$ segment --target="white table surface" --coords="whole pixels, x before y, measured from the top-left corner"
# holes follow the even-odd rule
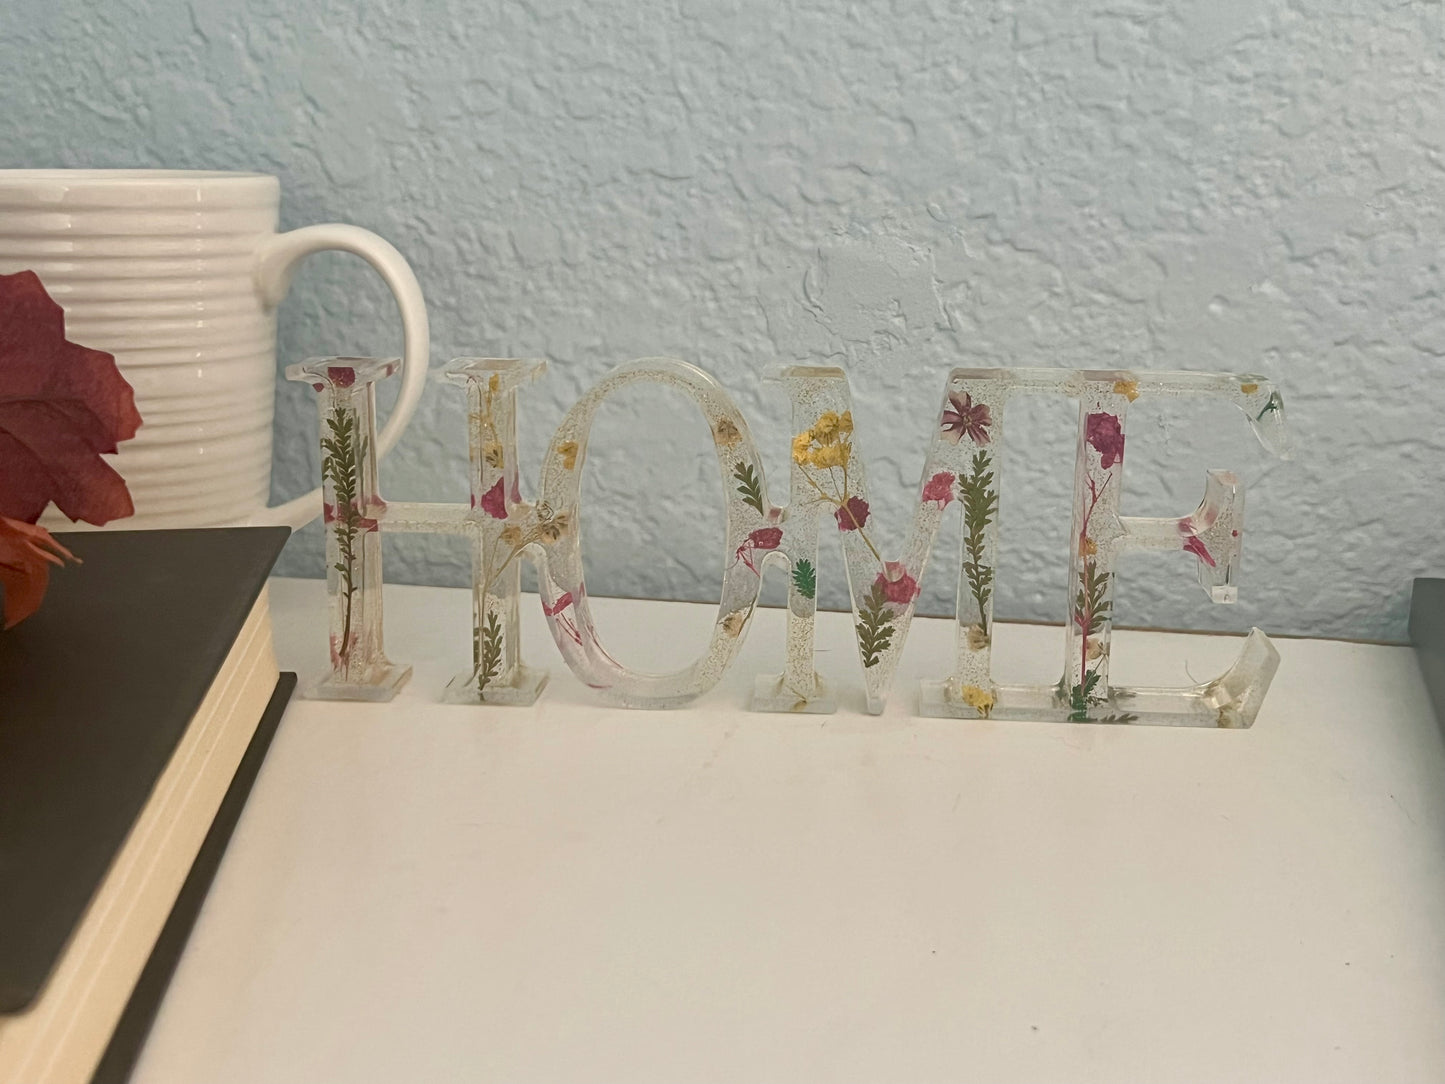
[[[552,670],[552,683],[534,708],[482,709],[437,704],[442,685],[469,657],[469,594],[457,590],[387,587],[389,654],[416,667],[410,686],[387,706],[292,701],[133,1077],[136,1084],[500,1081],[1445,1081],[1445,753],[1410,649],[1303,640],[1278,642],[1284,663],[1253,731],[946,721],[913,716],[919,677],[947,670],[951,623],[916,621],[886,715],[867,717],[847,617],[821,615],[819,667],[846,691],[836,716],[763,715],[744,710],[753,673],[778,668],[784,613],[764,610],[724,684],[686,711],[646,712],[604,707],[570,675],[549,642],[534,598],[523,600],[527,659]],[[711,606],[594,600],[608,649],[631,665],[671,666],[688,658],[715,618]],[[1181,684],[1222,671],[1239,644],[1231,638],[1121,632],[1114,643],[1116,681]],[[278,580],[272,590],[281,665],[314,677],[325,658],[321,583]],[[1060,630],[1006,625],[997,634],[1002,676],[1053,680],[1062,661]]]

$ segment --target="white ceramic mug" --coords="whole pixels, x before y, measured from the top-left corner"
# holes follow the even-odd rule
[[[276,178],[262,174],[148,170],[0,170],[0,274],[32,269],[64,311],[67,339],[112,354],[134,390],[143,427],[111,460],[128,484],[136,514],[112,525],[124,529],[239,524],[286,524],[297,528],[321,511],[320,490],[269,509],[276,369],[276,307],[286,292],[296,263],[309,253],[337,249],[361,256],[377,270],[396,296],[404,331],[404,369],[399,399],[377,441],[380,455],[393,447],[413,412],[424,385],[429,347],[427,318],[420,288],[406,261],[389,242],[362,228],[328,223],[277,234],[280,189]],[[52,505],[40,521],[49,527],[73,527]]]

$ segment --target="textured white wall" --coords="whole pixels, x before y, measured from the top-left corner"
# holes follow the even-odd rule
[[[412,259],[431,307],[436,362],[461,354],[546,355],[553,369],[525,401],[524,460],[533,471],[551,428],[576,395],[615,362],[643,354],[681,355],[718,375],[753,419],[772,477],[784,478],[788,417],[758,378],[775,361],[839,361],[850,370],[885,536],[899,542],[946,371],[955,364],[1259,369],[1281,382],[1301,449],[1294,464],[1268,463],[1236,413],[1135,408],[1125,512],[1180,515],[1198,502],[1205,467],[1237,468],[1251,485],[1241,605],[1210,608],[1183,553],[1131,559],[1117,597],[1121,620],[1137,623],[1402,638],[1411,575],[1443,572],[1445,325],[1440,249],[1445,168],[1445,51],[1440,3],[1257,0],[874,4],[619,0],[393,2],[8,0],[0,15],[0,165],[158,165],[271,170],[283,179],[285,224],[344,219],[378,230]],[[636,394],[605,412],[587,475],[586,554],[597,593],[714,598],[721,556],[720,481],[690,410],[666,397]],[[1041,402],[1020,410],[1016,429],[1037,441],[1006,459],[1001,616],[1061,619],[1073,423],[1067,404]],[[358,261],[328,255],[306,265],[283,312],[282,363],[319,353],[395,353],[400,341],[388,295]],[[465,444],[460,397],[436,385],[383,474],[387,493],[397,499],[465,499]],[[300,493],[317,476],[310,392],[279,386],[277,495]],[[464,556],[452,542],[405,539],[389,544],[390,576],[416,582],[464,582]],[[927,610],[950,609],[955,524],[925,584]],[[292,540],[283,570],[320,575],[319,531]],[[825,603],[841,603],[841,566],[825,563]]]

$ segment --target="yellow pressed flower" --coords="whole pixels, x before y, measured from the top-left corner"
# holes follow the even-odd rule
[[[978,712],[981,717],[988,718],[995,702],[995,697],[987,691],[977,686],[971,685],[964,685],[961,690],[961,698]]]
[[[1241,392],[1245,394],[1252,394],[1258,391],[1259,384],[1255,383],[1241,383],[1240,388]]]
[[[488,386],[489,392],[494,393],[498,392],[500,387],[500,379],[498,373],[494,373],[489,377]]]
[[[735,638],[739,636],[746,625],[751,609],[742,609],[730,613],[723,618],[720,624],[724,632],[728,637]]]
[[[811,429],[794,436],[792,446],[792,459],[799,464],[806,464],[809,459],[810,446],[813,439],[813,435]]]
[[[840,417],[833,411],[828,411],[823,413],[813,427],[812,431],[816,439],[821,443],[830,443],[836,438],[839,428]]]
[[[1113,386],[1114,393],[1125,397],[1131,402],[1135,401],[1139,396],[1138,385],[1138,381],[1128,380],[1129,381],[1121,380],[1115,382]]]
[[[968,649],[972,651],[979,651],[989,646],[990,639],[980,624],[972,624],[967,627],[965,635]]]
[[[515,524],[508,524],[500,531],[500,538],[502,542],[509,546],[515,547],[521,542],[522,536],[521,528]]]
[[[485,442],[484,449],[484,458],[487,464],[500,470],[504,464],[504,453],[502,444],[498,441],[493,440]]]
[[[1084,553],[1089,556],[1096,556],[1098,551],[1097,545],[1092,538],[1085,536],[1084,541]]]
[[[845,411],[839,417],[839,423],[838,427],[841,434],[850,434],[853,430],[853,420],[851,411]]]
[[[813,466],[822,469],[845,466],[848,462],[850,449],[847,444],[833,443],[812,450],[809,455],[808,460]]]
[[[558,445],[558,452],[565,469],[570,470],[575,468],[579,447],[577,442],[568,440]]]

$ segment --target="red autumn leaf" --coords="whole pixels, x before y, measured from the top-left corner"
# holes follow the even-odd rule
[[[4,591],[3,627],[8,629],[33,613],[39,607],[48,586],[49,565],[63,565],[65,559],[78,560],[43,527],[0,516],[0,585]]]
[[[100,525],[135,512],[123,479],[100,455],[116,452],[118,443],[134,436],[141,422],[131,387],[120,374],[112,355],[66,341],[63,311],[33,272],[0,275],[0,515],[33,524],[52,500],[67,517]]]

